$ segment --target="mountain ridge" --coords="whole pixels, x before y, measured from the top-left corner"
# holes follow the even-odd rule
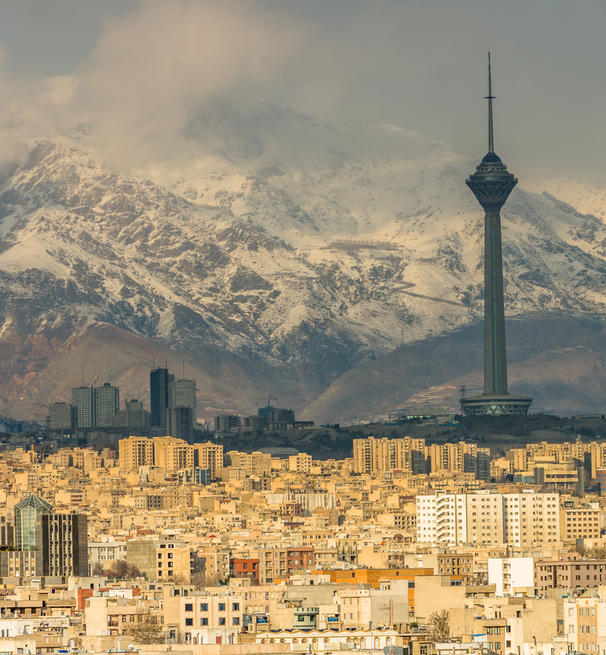
[[[404,347],[475,325],[482,317],[482,215],[463,183],[473,164],[438,144],[391,126],[371,126],[352,134],[330,128],[298,113],[260,104],[249,113],[210,106],[193,119],[187,132],[188,154],[124,174],[103,164],[85,139],[44,140],[31,144],[28,158],[5,173],[0,186],[0,352],[4,352],[5,396],[13,399],[0,405],[1,413],[39,412],[23,380],[42,375],[44,358],[32,345],[52,358],[52,351],[102,322],[198,362],[197,353],[206,353],[219,368],[221,359],[238,363],[239,375],[263,397],[280,389],[285,402],[325,419],[340,419],[320,398],[343,376]],[[528,317],[562,311],[572,316],[606,315],[606,227],[601,217],[581,212],[549,191],[540,194],[517,189],[503,212],[506,309],[509,316]],[[254,403],[250,393],[223,393],[223,409],[249,410]],[[8,384],[15,384],[20,393],[8,394]],[[77,371],[71,371],[74,386],[81,380]],[[587,202],[596,203],[597,192]]]

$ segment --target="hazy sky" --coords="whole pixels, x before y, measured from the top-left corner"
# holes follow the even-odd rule
[[[515,171],[539,178],[564,175],[606,187],[604,109],[606,102],[606,0],[266,0],[160,1],[116,0],[6,0],[0,9],[0,145],[5,159],[17,140],[68,127],[69,122],[89,121],[101,128],[107,139],[140,130],[151,145],[162,143],[169,130],[207,97],[225,93],[265,99],[312,114],[333,123],[355,120],[395,123],[443,141],[466,155],[483,154],[485,123],[484,109],[486,50],[493,50],[496,103],[496,149]]]

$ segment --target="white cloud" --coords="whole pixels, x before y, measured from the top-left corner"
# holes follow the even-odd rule
[[[110,23],[103,33],[91,58],[79,71],[81,82],[74,107],[81,119],[90,122],[100,144],[108,148],[108,153],[122,159],[125,165],[134,164],[149,155],[156,155],[163,150],[174,150],[190,113],[213,96],[247,90],[256,85],[268,83],[274,74],[286,64],[301,42],[301,32],[280,12],[261,11],[246,2],[191,2],[183,0],[174,2],[148,2],[140,11]]]

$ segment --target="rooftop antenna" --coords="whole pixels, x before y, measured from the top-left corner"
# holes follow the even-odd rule
[[[492,85],[491,62],[491,54],[489,50],[488,55],[488,95],[484,98],[488,100],[488,152],[493,153],[494,151],[494,140],[493,117],[493,106],[492,101],[496,98],[492,94]]]

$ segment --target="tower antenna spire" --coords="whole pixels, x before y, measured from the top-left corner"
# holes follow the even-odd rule
[[[496,98],[492,94],[492,84],[491,61],[491,54],[489,50],[488,55],[488,95],[484,98],[488,100],[488,152],[493,153],[494,151],[494,139],[493,116],[493,106],[492,101]]]

